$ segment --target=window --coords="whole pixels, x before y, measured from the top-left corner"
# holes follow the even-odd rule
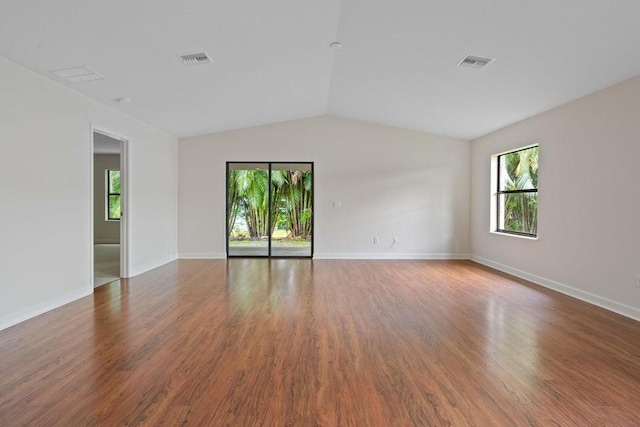
[[[106,202],[107,220],[120,220],[121,216],[121,194],[120,171],[116,170],[107,170],[107,193]]]
[[[496,196],[496,221],[494,231],[532,237],[537,237],[538,174],[538,145],[498,155],[497,160],[494,164],[496,176],[497,189]]]

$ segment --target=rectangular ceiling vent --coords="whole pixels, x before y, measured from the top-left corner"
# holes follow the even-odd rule
[[[482,69],[494,61],[494,59],[468,55],[462,59],[458,64],[458,66],[469,67],[471,68]]]
[[[72,83],[76,83],[97,80],[101,80],[105,78],[87,67],[81,66],[82,67],[77,67],[58,70],[51,71],[51,73],[64,80]]]
[[[200,53],[190,54],[178,55],[181,60],[185,66],[190,66],[204,64],[211,63],[212,61],[206,52],[202,52]]]

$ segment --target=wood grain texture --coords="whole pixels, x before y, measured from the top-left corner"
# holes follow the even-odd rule
[[[0,426],[192,425],[197,426],[535,426],[640,425],[640,323],[467,261],[397,261],[234,259],[177,261],[136,278],[98,288],[94,295],[0,332]]]

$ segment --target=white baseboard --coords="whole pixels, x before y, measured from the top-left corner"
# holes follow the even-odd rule
[[[168,256],[161,259],[144,264],[140,266],[133,266],[130,270],[130,277],[134,277],[145,273],[149,271],[174,261],[178,258],[176,254]]]
[[[421,253],[315,253],[313,259],[401,259],[450,260],[469,259],[469,254],[443,254]],[[180,253],[178,256],[179,259],[227,259],[226,253]]]
[[[315,259],[386,259],[427,260],[452,260],[469,259],[469,254],[452,254],[446,253],[442,254],[434,253],[317,253],[312,257]]]
[[[227,258],[226,253],[180,253],[178,256],[179,259],[225,259]]]
[[[640,321],[640,309],[570,286],[511,267],[488,259],[473,255],[469,258],[473,261],[520,278],[578,299],[635,320]]]
[[[84,288],[79,290],[74,291],[61,295],[31,306],[14,313],[0,317],[0,330],[2,330],[22,322],[59,307],[67,304],[76,300],[92,294],[93,289]]]

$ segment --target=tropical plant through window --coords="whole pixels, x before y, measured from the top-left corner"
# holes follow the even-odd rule
[[[269,182],[269,171],[264,169],[248,169],[229,169],[228,182],[227,224],[228,236],[230,246],[251,246],[260,245],[260,242],[267,242],[270,235],[273,247],[309,246],[312,232],[312,170],[287,170],[271,169],[271,182]],[[271,196],[271,206],[268,200]],[[268,222],[271,214],[271,223]]]
[[[121,216],[121,186],[120,177],[121,179],[120,171],[116,170],[107,170],[107,220],[120,220]]]
[[[539,148],[536,146],[504,154],[498,156],[497,169],[498,185],[497,198],[498,208],[497,231],[530,236],[537,236],[538,179],[538,156]]]

